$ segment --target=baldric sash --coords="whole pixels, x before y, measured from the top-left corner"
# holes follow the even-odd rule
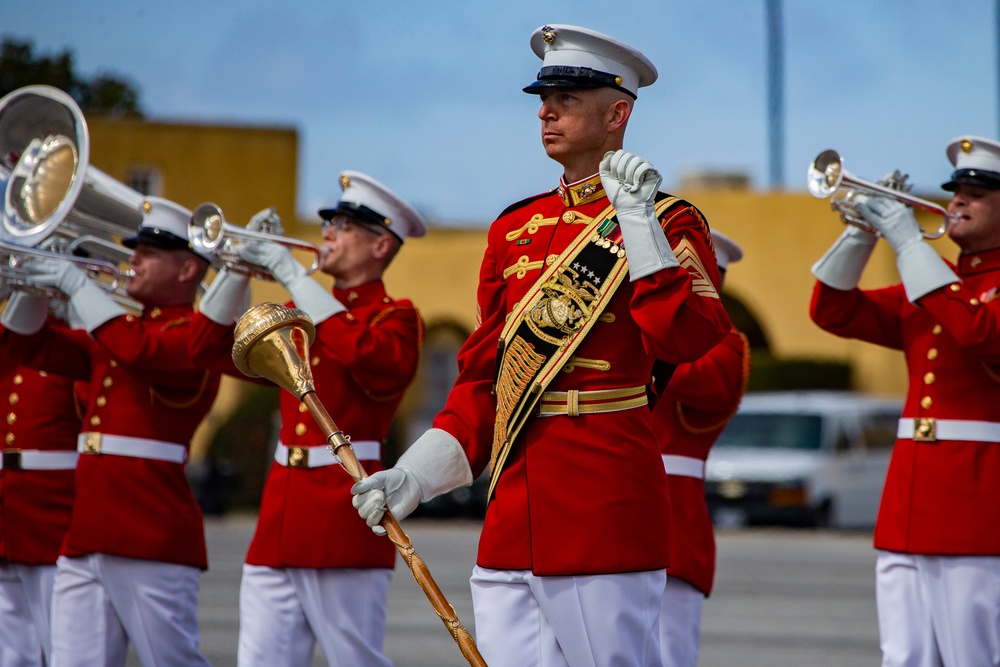
[[[488,499],[493,492],[516,437],[532,415],[546,388],[571,357],[595,324],[628,272],[628,264],[613,206],[609,206],[590,222],[550,265],[509,314],[501,335],[497,357],[498,370],[496,384],[497,407],[491,455]],[[667,197],[654,205],[657,218],[679,198]]]

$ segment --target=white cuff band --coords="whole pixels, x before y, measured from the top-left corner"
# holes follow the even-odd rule
[[[346,307],[337,300],[333,295],[317,282],[307,276],[303,275],[295,279],[285,286],[292,298],[297,308],[303,310],[312,320],[315,326],[337,313],[345,311]]]
[[[874,235],[863,232],[864,236],[850,230],[844,231],[831,248],[812,266],[812,274],[821,282],[837,290],[846,291],[856,288],[860,280],[863,271],[874,249],[877,239]]]
[[[930,292],[960,280],[946,263],[934,250],[930,245],[924,242],[920,242],[907,247],[897,258],[897,266],[908,299],[912,304]]]
[[[643,211],[634,210],[616,212],[616,217],[620,226],[628,260],[630,280],[634,281],[664,269],[678,267],[679,263],[651,207]]]

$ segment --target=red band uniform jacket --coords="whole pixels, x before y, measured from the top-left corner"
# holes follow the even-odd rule
[[[190,306],[147,308],[141,316],[125,315],[108,321],[88,336],[87,331],[46,327],[32,336],[7,335],[16,354],[26,365],[88,382],[88,402],[81,429],[86,432],[147,439],[188,447],[192,435],[212,405],[219,386],[219,374],[197,366],[188,352],[193,310]],[[98,553],[207,568],[207,557],[202,516],[186,478],[184,464],[111,454],[80,454],[76,472],[76,498],[69,529],[60,552],[67,557]]]
[[[423,322],[410,301],[390,299],[381,280],[349,289],[334,289],[333,294],[347,309],[318,324],[309,359],[317,396],[341,430],[354,441],[384,441],[405,390],[415,377],[423,336]],[[272,567],[331,568],[394,568],[396,549],[390,541],[373,533],[351,504],[353,480],[339,465],[305,468],[272,463],[264,486],[257,526],[246,557],[247,564]],[[279,396],[282,422],[279,439],[286,446],[326,450],[326,437],[302,402],[285,390]],[[199,314],[193,354],[207,364],[231,358],[234,328],[220,325]],[[358,459],[369,474],[385,469],[381,460]],[[229,361],[225,372],[247,379]]]
[[[712,446],[736,411],[744,392],[750,369],[750,354],[746,337],[734,328],[723,340],[699,360],[679,365],[656,400],[651,412],[652,426],[660,441],[662,454],[706,461]],[[705,498],[704,478],[668,473],[670,495],[671,555],[668,576],[686,581],[707,596],[711,593],[716,565],[716,547],[713,529]]]
[[[818,282],[814,288],[811,316],[820,327],[839,336],[854,338],[905,352],[909,382],[903,418],[1000,422],[1000,301],[994,300],[1000,287],[1000,249],[960,255],[956,272],[961,281],[926,294],[916,305],[908,302],[901,284],[883,289],[839,291]],[[924,443],[901,437],[894,445],[877,520],[874,539],[876,548],[904,553],[948,555],[1000,555],[1000,533],[993,529],[1000,524],[1000,443],[945,440]]]
[[[21,450],[60,451],[75,452],[77,435],[80,429],[82,407],[78,400],[74,382],[70,379],[17,365],[16,360],[0,353],[0,390],[4,399],[3,441],[0,447],[7,454],[0,475],[0,559],[13,563],[28,565],[54,565],[70,521],[74,494],[74,470],[32,470],[16,469],[15,454]]]
[[[667,481],[646,405],[616,412],[531,418],[514,442],[487,511],[476,561],[482,568],[530,570],[539,575],[578,575],[664,569],[669,559],[669,513]],[[732,326],[717,296],[718,272],[706,223],[696,208],[681,199],[662,213],[661,223],[683,267],[665,269],[633,282],[623,281],[602,316],[546,391],[594,391],[647,385],[654,358],[674,364],[698,359],[725,336]],[[432,425],[451,433],[463,445],[475,476],[489,464],[497,403],[493,391],[497,344],[507,316],[548,266],[594,218],[611,206],[598,176],[511,205],[491,226],[480,274],[477,298],[481,324],[459,351],[459,375],[445,406]]]

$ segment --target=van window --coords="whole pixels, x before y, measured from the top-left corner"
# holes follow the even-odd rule
[[[817,415],[770,413],[737,413],[722,432],[714,447],[756,447],[813,450],[820,449],[822,442],[822,417]]]

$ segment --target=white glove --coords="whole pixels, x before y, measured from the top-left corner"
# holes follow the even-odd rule
[[[878,229],[881,234],[890,244],[897,255],[902,254],[910,246],[923,242],[922,234],[910,208],[898,201],[887,197],[872,197],[857,203],[857,209],[867,223]]]
[[[67,260],[49,257],[31,257],[20,266],[30,276],[29,281],[33,284],[54,287],[58,289],[70,298],[85,286],[89,279],[80,269]]]
[[[15,291],[10,297],[3,313],[0,317],[0,323],[8,330],[21,335],[30,335],[38,332],[44,326],[48,313],[48,297],[30,294],[20,291]]]
[[[472,472],[465,454],[459,442],[447,431],[432,428],[419,437],[401,457],[393,468],[375,473],[355,484],[351,489],[353,496],[352,503],[360,515],[376,534],[384,535],[386,531],[379,524],[387,507],[398,521],[410,514],[419,504],[460,486],[466,486],[473,482]]]
[[[227,326],[233,324],[246,309],[246,300],[248,289],[249,277],[241,274],[232,272],[227,268],[223,268],[215,278],[200,300],[199,309],[201,313],[214,322]]]
[[[29,281],[38,285],[54,286],[69,297],[69,307],[68,318],[78,322],[90,333],[109,320],[126,314],[124,310],[95,282],[69,261],[55,258],[41,257],[32,258],[21,266],[30,276]]]
[[[849,224],[828,251],[812,266],[812,274],[821,282],[835,289],[847,291],[857,287],[863,270],[873,251],[878,239],[877,235]]]
[[[256,241],[248,243],[240,243],[237,247],[238,255],[246,261],[267,268],[272,274],[288,291],[297,307],[305,312],[317,324],[346,309],[331,293],[306,275],[306,269],[292,257],[287,247],[273,241]]]
[[[603,186],[616,210],[616,217],[620,226],[628,258],[630,279],[634,281],[663,269],[680,266],[660,226],[655,214],[655,200],[661,181],[660,175],[650,163],[635,155],[622,150],[606,153],[600,164],[599,171]]]
[[[897,255],[897,267],[908,299],[913,303],[923,296],[946,285],[961,282],[944,260],[923,240],[922,233],[909,207],[898,201],[885,197],[874,197],[858,205],[858,210],[867,222],[878,229],[890,244]]]
[[[271,234],[284,234],[281,218],[276,213],[274,207],[268,207],[255,214],[246,225],[247,231],[262,231],[266,226]]]

